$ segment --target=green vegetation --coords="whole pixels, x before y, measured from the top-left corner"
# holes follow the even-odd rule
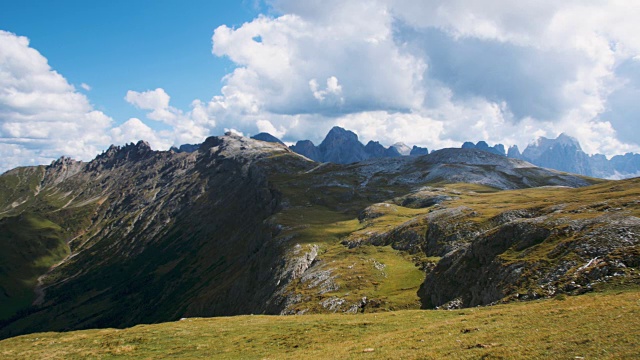
[[[451,311],[416,310],[354,315],[336,314],[275,317],[271,316],[247,316],[185,319],[181,321],[151,325],[139,325],[125,330],[109,329],[32,334],[0,341],[0,357],[16,359],[126,358],[306,359],[344,358],[363,359],[540,359],[553,358],[576,359],[635,359],[640,351],[638,335],[640,331],[640,292],[636,289],[616,292],[597,293],[580,296]]]
[[[601,215],[606,211],[625,211],[627,215],[640,216],[640,178],[621,181],[609,181],[583,188],[549,187],[530,188],[526,189],[470,194],[463,193],[459,200],[450,202],[448,206],[468,206],[478,213],[476,219],[480,221],[488,219],[508,210],[528,209],[545,213],[549,213],[562,209],[562,216],[570,217],[576,219],[592,218]],[[450,184],[446,188],[453,188]]]
[[[38,276],[42,275],[51,267],[69,254],[69,248],[65,241],[65,232],[56,224],[39,216],[30,214],[24,214],[17,216],[0,219],[0,279],[0,297],[3,305],[0,309],[0,320],[8,318],[20,310],[28,307],[35,298],[34,289],[37,283]]]

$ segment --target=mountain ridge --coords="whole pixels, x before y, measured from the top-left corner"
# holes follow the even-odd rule
[[[145,142],[112,147],[88,163],[62,158],[48,166],[17,168],[0,176],[0,225],[15,229],[22,227],[34,238],[49,236],[61,249],[48,264],[59,264],[49,271],[33,266],[28,282],[42,291],[42,302],[25,299],[1,325],[1,338],[36,331],[130,326],[196,316],[213,316],[255,313],[276,314],[370,311],[437,305],[458,293],[444,293],[434,302],[418,288],[431,289],[426,277],[441,273],[450,281],[457,281],[446,266],[456,261],[466,243],[488,239],[487,224],[509,225],[485,219],[488,210],[472,201],[477,198],[492,204],[491,211],[506,205],[497,205],[503,191],[545,186],[538,191],[511,195],[515,199],[547,196],[547,192],[601,183],[597,180],[541,168],[526,162],[474,149],[443,149],[428,155],[370,159],[350,164],[317,163],[283,145],[230,134],[209,138],[193,152],[152,151]],[[14,289],[15,268],[8,267],[0,275],[2,289]],[[20,257],[27,249],[6,247],[12,240],[1,234],[2,253]],[[514,296],[510,281],[493,294]],[[558,207],[544,216],[570,216],[571,212]],[[619,251],[621,244],[615,243],[602,251]],[[634,209],[634,202],[609,207]],[[445,262],[431,258],[434,250]],[[587,216],[589,207],[575,210]],[[624,262],[633,267],[633,256]],[[610,276],[607,271],[594,279]],[[32,292],[31,284],[21,290]]]

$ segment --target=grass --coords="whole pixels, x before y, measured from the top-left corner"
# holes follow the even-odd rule
[[[43,333],[26,335],[0,341],[0,357],[19,359],[45,358],[51,359],[98,358],[206,358],[229,359],[316,359],[333,358],[356,359],[533,359],[564,358],[635,359],[640,351],[640,292],[637,288],[621,291],[600,293],[453,311],[411,310],[383,313],[346,315],[342,314],[293,316],[247,316],[186,319],[182,321],[150,325],[140,325],[122,330],[112,329],[88,330],[63,333]]]
[[[544,187],[494,192],[489,192],[473,194],[462,194],[459,200],[451,201],[449,206],[468,206],[478,213],[476,220],[481,221],[486,220],[505,211],[521,209],[545,210],[549,213],[555,211],[554,206],[562,205],[562,216],[578,219],[590,218],[602,215],[604,211],[624,211],[627,215],[640,216],[640,178],[620,181],[609,181],[583,188]],[[446,186],[451,189],[451,184]]]
[[[56,224],[40,216],[32,214],[24,214],[19,216],[0,219],[0,261],[0,295],[3,305],[0,309],[0,320],[5,319],[13,315],[18,311],[29,306],[35,297],[33,290],[36,285],[38,276],[45,273],[49,268],[69,254],[69,248],[65,241],[65,232]]]

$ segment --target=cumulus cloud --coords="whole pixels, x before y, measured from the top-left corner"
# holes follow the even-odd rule
[[[36,50],[30,47],[28,38],[0,30],[0,99],[0,172],[21,165],[32,165],[46,163],[62,155],[68,155],[80,159],[89,159],[111,142],[107,132],[112,125],[113,120],[101,112],[94,110],[85,96],[77,92],[74,87],[67,82],[65,78],[50,67],[46,59]]]
[[[156,149],[166,149],[174,145],[170,139],[171,137],[171,132],[165,131],[157,132],[137,118],[131,118],[119,126],[110,129],[110,133],[112,141],[117,144],[135,143],[139,140],[143,139]]]
[[[213,31],[212,54],[230,59],[236,66],[224,78],[219,94],[206,101],[194,100],[188,110],[171,106],[171,96],[163,89],[131,89],[124,99],[136,108],[147,111],[146,119],[133,118],[115,127],[111,118],[93,108],[88,99],[51,68],[44,57],[28,45],[28,39],[0,31],[0,149],[4,169],[19,164],[39,163],[62,154],[85,158],[112,142],[125,142],[145,138],[157,147],[199,142],[211,134],[231,129],[249,135],[264,131],[290,142],[306,138],[318,143],[334,124],[356,131],[363,141],[379,140],[388,145],[398,141],[434,148],[458,145],[464,141],[516,144],[522,148],[537,136],[556,137],[561,131],[578,138],[586,152],[612,154],[640,150],[640,128],[637,123],[640,82],[640,33],[640,5],[630,1],[541,0],[524,2],[455,0],[268,0],[270,16],[262,15],[238,27],[220,26]],[[88,92],[90,86],[79,85]]]
[[[216,125],[215,119],[207,105],[199,100],[194,100],[191,105],[191,111],[186,113],[170,105],[170,96],[161,88],[140,92],[129,90],[125,96],[125,100],[137,108],[151,111],[145,116],[149,119],[161,122],[171,127],[171,131],[166,131],[157,135],[149,133],[149,138],[153,137],[160,139],[158,136],[163,137],[157,142],[163,144],[170,143],[177,145],[188,143],[195,143],[202,142],[207,136],[211,135],[211,131]],[[128,121],[137,120],[135,128],[140,128],[140,124],[146,126],[137,119],[131,119]]]
[[[218,27],[213,34],[213,54],[230,58],[238,67],[226,76],[222,94],[214,98],[210,105],[220,123],[228,127],[235,126],[249,132],[256,130],[258,120],[267,121],[292,141],[296,135],[318,141],[323,136],[317,133],[338,124],[357,131],[363,137],[378,135],[391,143],[415,138],[417,129],[429,129],[429,135],[416,143],[434,147],[469,140],[484,140],[524,146],[535,136],[554,137],[563,131],[578,138],[587,151],[611,154],[640,149],[640,129],[629,125],[636,102],[629,101],[636,92],[617,68],[640,57],[640,41],[636,35],[640,27],[634,19],[640,16],[640,6],[628,1],[588,2],[573,0],[561,2],[546,0],[513,3],[497,0],[479,2],[468,0],[379,0],[315,1],[275,0],[270,2],[277,17],[261,16],[237,28]]]
[[[85,83],[81,83],[80,86],[80,87],[86,91],[90,91],[92,88],[91,86]]]

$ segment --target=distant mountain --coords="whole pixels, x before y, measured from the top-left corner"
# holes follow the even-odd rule
[[[261,133],[255,135],[251,137],[253,139],[268,142],[275,143],[284,144],[281,140],[270,134],[265,132],[261,132]]]
[[[294,145],[290,146],[291,150],[310,159],[314,161],[321,162],[323,161],[323,156],[318,148],[309,140],[300,140]]]
[[[377,141],[369,141],[365,147],[365,151],[370,158],[374,158],[395,157],[402,156],[396,148],[392,147],[386,148]]]
[[[329,162],[341,164],[346,164],[358,162],[369,158],[368,154],[365,152],[364,145],[358,140],[358,136],[351,131],[336,126],[331,129],[323,141],[318,147],[324,162]]]
[[[316,147],[310,140],[301,140],[289,148],[293,151],[315,161],[322,162],[329,162],[339,164],[347,164],[359,162],[369,159],[393,157],[408,155],[411,150],[404,144],[398,143],[388,148],[386,148],[377,141],[371,141],[365,146],[359,140],[357,135],[353,132],[337,126],[331,129],[320,145]],[[399,152],[399,148],[403,153]]]
[[[528,145],[522,153],[516,145],[509,147],[506,153],[502,144],[497,144],[491,147],[485,141],[480,141],[476,144],[465,142],[460,148],[481,150],[515,159],[524,160],[538,166],[582,175],[603,178],[624,178],[636,176],[640,176],[640,154],[629,153],[624,155],[618,155],[609,160],[602,154],[587,155],[582,149],[577,139],[562,133],[555,139],[549,139],[545,137],[540,137]]]
[[[206,139],[195,152],[153,151],[146,142],[111,147],[88,163],[62,158],[47,166],[21,167],[0,175],[0,338],[38,331],[58,331],[102,327],[123,327],[194,317],[246,314],[293,314],[379,311],[404,308],[483,305],[524,296],[552,296],[555,292],[580,293],[575,289],[611,281],[635,279],[640,228],[637,211],[638,182],[608,183],[597,189],[567,189],[595,184],[599,181],[534,166],[527,162],[474,149],[443,149],[427,155],[372,159],[351,164],[318,164],[282,145],[229,134]],[[369,155],[354,133],[335,127],[319,147],[302,142],[330,161],[352,161]],[[543,187],[503,194],[499,190]]]
[[[510,151],[509,157],[516,158],[520,158],[539,166],[545,167],[578,174],[602,178],[620,178],[636,176],[640,171],[640,155],[634,154],[618,155],[609,160],[604,155],[600,154],[588,155],[582,149],[578,141],[574,138],[562,133],[555,139],[549,139],[542,136],[527,146],[527,148],[520,154],[516,151]]]
[[[538,138],[535,142],[531,143],[522,153],[523,159],[542,167],[551,168],[563,171],[590,176],[594,175],[591,166],[589,155],[583,152],[577,140],[563,133],[559,135],[557,139],[550,139],[543,137]]]
[[[390,147],[396,149],[398,153],[404,156],[406,156],[410,155],[412,149],[408,146],[405,144],[401,142],[398,142],[394,144]]]
[[[420,147],[414,145],[412,149],[411,150],[409,155],[414,156],[425,155],[429,154],[429,152],[428,148],[424,148]]]
[[[484,141],[480,141],[475,144],[471,142],[464,142],[461,148],[466,149],[474,149],[488,152],[493,153],[499,155],[506,156],[505,150],[503,144],[498,144],[491,147]]]
[[[517,145],[510,146],[506,152],[503,144],[497,144],[490,146],[484,141],[462,143],[461,148],[479,150],[515,159],[524,160],[538,166],[593,177],[613,179],[619,179],[640,176],[640,154],[630,153],[614,156],[610,160],[601,154],[588,155],[582,149],[577,139],[562,133],[555,139],[540,137],[528,145],[521,154]],[[361,143],[355,133],[340,127],[333,127],[319,147],[308,140],[301,140],[289,148],[295,152],[317,162],[329,162],[341,164],[353,163],[369,159],[384,158],[412,155],[424,155],[429,154],[429,149],[416,146],[412,148],[401,142],[396,143],[387,148],[377,141],[369,141],[366,146]],[[278,139],[267,133],[260,133],[251,138],[274,143],[284,144]],[[173,152],[195,152],[201,144],[185,144],[178,148],[172,147]]]

